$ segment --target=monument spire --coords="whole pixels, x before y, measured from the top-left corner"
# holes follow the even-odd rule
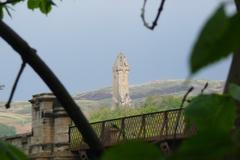
[[[130,70],[128,62],[127,63],[127,58],[122,54],[124,53],[119,53],[113,65],[113,102],[114,106],[126,106],[130,105],[130,98],[129,93],[128,78],[128,74]]]

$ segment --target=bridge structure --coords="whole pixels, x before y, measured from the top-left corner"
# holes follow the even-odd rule
[[[170,110],[158,112],[144,114],[125,117],[114,119],[97,122],[91,124],[93,128],[97,134],[104,147],[110,147],[119,143],[123,141],[133,140],[138,139],[155,143],[160,143],[166,141],[176,140],[180,140],[189,136],[193,134],[196,130],[192,127],[188,129],[186,123],[183,113],[183,109],[173,109],[175,110]],[[69,143],[70,147],[69,147],[71,151],[85,151],[89,149],[88,145],[85,143],[81,134],[75,126],[71,126],[69,129]]]
[[[91,154],[89,146],[85,143],[81,134],[75,126],[72,126],[71,118],[67,115],[65,111],[54,95],[50,93],[41,93],[43,94],[34,95],[30,101],[32,104],[32,131],[25,134],[0,138],[14,145],[22,150],[33,160],[73,160],[78,159],[85,160]],[[138,139],[154,143],[159,146],[161,150],[165,150],[169,146],[172,150],[171,142],[178,142],[196,132],[193,127],[187,127],[187,123],[182,109],[173,109],[175,110],[170,110],[144,114],[125,117],[91,123],[92,127],[105,148],[113,146],[124,141],[126,141]]]

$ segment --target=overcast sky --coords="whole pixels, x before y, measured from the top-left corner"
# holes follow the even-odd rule
[[[150,81],[166,79],[183,79],[187,77],[189,73],[188,66],[188,56],[194,41],[201,27],[208,17],[219,4],[219,0],[167,0],[164,10],[161,16],[159,24],[154,32],[149,30],[144,27],[140,18],[140,13],[143,0],[67,0],[59,3],[48,16],[43,15],[36,11],[26,10],[26,4],[18,5],[12,13],[12,19],[6,16],[3,20],[7,23],[37,50],[41,58],[45,61],[61,80],[71,94],[84,91],[92,90],[112,85],[112,65],[118,53],[123,52],[128,59],[131,69],[129,77],[129,81],[131,85],[145,83]],[[17,72],[21,63],[20,57],[0,38],[0,83],[5,85],[4,90],[0,91],[0,101],[6,100],[9,94]],[[21,79],[15,95],[14,100],[27,100],[31,98],[32,94],[49,91],[45,85],[31,69],[28,65]],[[229,59],[210,67],[194,77],[197,79],[208,79],[225,80],[230,62],[230,57]],[[152,0],[147,9],[147,19],[150,21],[154,18],[159,0]]]

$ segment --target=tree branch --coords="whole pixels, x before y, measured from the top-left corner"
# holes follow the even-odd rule
[[[27,64],[23,61],[19,71],[17,75],[16,79],[12,88],[12,90],[8,101],[5,106],[7,107],[5,108],[10,108],[10,105],[14,94],[18,83],[21,76],[26,65]]]
[[[201,94],[203,94],[205,90],[206,90],[208,86],[208,82],[206,82],[204,86],[201,90]]]
[[[5,6],[3,5],[11,4],[17,2],[24,1],[22,0],[7,0],[4,2],[0,2],[0,6]]]
[[[240,0],[235,0],[235,5],[239,13],[240,9]]]
[[[193,91],[194,87],[192,85],[185,94],[180,105],[176,120],[176,124],[174,130],[174,136],[173,140],[174,138],[174,143],[175,143],[177,131],[178,125],[179,127],[179,123],[181,116],[182,110],[185,102],[186,102],[188,95]]]
[[[103,149],[103,147],[101,143],[96,134],[79,108],[65,88],[54,74],[50,69],[40,58],[36,53],[36,50],[30,47],[26,41],[25,41],[6,24],[1,20],[0,21],[0,36],[19,54],[25,62],[29,64],[33,69],[42,79],[45,82],[55,95],[66,111],[77,127],[80,132],[81,132],[83,137],[85,141],[96,155],[97,156],[98,156],[102,153]]]
[[[228,73],[228,75],[225,85],[224,89],[224,93],[226,94],[228,93],[229,85],[232,83],[239,85],[240,85],[240,72],[239,68],[240,60],[240,50],[239,48],[238,52],[234,53],[233,55],[231,64],[230,69]],[[235,125],[237,128],[240,128],[240,102],[238,101],[236,101],[236,108],[237,114],[236,118]]]
[[[147,2],[147,0],[144,0],[141,14],[141,17],[145,27],[146,27],[151,30],[155,30],[153,29],[157,26],[157,22],[163,9],[165,2],[165,0],[161,0],[161,2],[159,6],[157,14],[152,24],[150,26],[148,23],[145,18],[145,10]]]

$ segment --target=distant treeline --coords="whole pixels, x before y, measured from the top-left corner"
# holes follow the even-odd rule
[[[151,96],[147,97],[142,105],[138,106],[139,107],[131,106],[120,106],[115,108],[117,109],[111,109],[111,107],[102,107],[94,112],[90,114],[89,118],[90,122],[95,122],[104,120],[117,118],[134,115],[147,113],[161,111],[168,110],[172,109],[179,108],[180,105],[182,100],[182,96],[177,96],[172,95],[168,96]]]

